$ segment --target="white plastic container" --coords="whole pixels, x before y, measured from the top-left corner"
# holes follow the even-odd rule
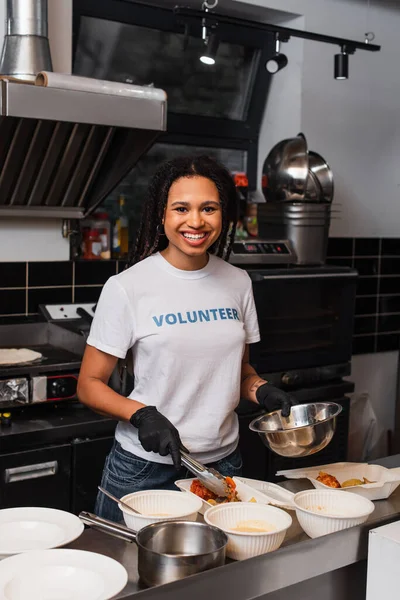
[[[120,499],[143,514],[137,514],[133,512],[129,512],[119,504],[120,509],[123,513],[125,523],[127,527],[135,531],[138,531],[147,525],[163,521],[178,520],[196,521],[198,512],[202,509],[202,500],[195,495],[183,494],[177,491],[157,490],[147,490],[126,495]]]
[[[253,499],[258,503],[263,504],[269,504],[269,499],[261,492],[245,484],[238,478],[234,477],[233,479],[236,484],[236,488],[240,502],[248,502]],[[204,515],[205,513],[212,505],[191,492],[190,489],[193,479],[184,479],[175,481],[175,485],[182,491],[184,491],[196,498],[201,500],[202,506],[199,512]]]
[[[268,499],[270,504],[286,510],[294,510],[293,499],[295,494],[285,489],[279,485],[269,482],[240,477],[236,478],[250,487],[263,493]]]
[[[299,469],[284,471],[278,471],[276,475],[282,475],[289,479],[307,478],[318,489],[352,492],[370,500],[386,499],[395,491],[400,484],[400,474],[397,469],[387,469],[381,466],[364,463],[353,463],[343,462],[319,466],[308,469]],[[374,483],[348,487],[338,489],[330,487],[316,480],[321,470],[337,478],[340,484],[350,479],[358,479],[363,480],[364,476],[367,480],[375,482]]]
[[[208,509],[204,516],[205,522],[223,530],[228,535],[228,543],[226,551],[228,557],[235,560],[242,560],[270,552],[279,548],[283,542],[287,531],[292,523],[292,518],[284,511],[275,507],[261,504],[240,502],[221,504]],[[253,520],[262,521],[267,523],[274,529],[269,532],[259,532],[253,533],[234,531],[240,522]]]
[[[331,488],[327,490],[308,490],[297,493],[294,497],[294,504],[296,511],[296,515],[301,526],[307,535],[312,538],[318,537],[359,525],[365,522],[374,510],[375,506],[371,501],[358,495]]]

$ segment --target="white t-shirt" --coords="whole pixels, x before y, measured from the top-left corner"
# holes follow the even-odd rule
[[[260,337],[251,281],[247,273],[210,254],[206,267],[196,271],[183,271],[174,267],[158,253],[147,258],[107,281],[101,293],[87,343],[106,353],[121,358],[133,347],[135,385],[130,397],[146,405],[153,405],[175,425],[179,432],[183,443],[198,460],[208,463],[221,459],[233,452],[238,442],[238,419],[234,411],[240,400],[241,364],[245,345],[259,341]],[[138,456],[154,462],[170,464],[172,458],[145,451],[138,440],[137,431],[130,423],[120,422],[116,430],[116,439],[124,449]]]

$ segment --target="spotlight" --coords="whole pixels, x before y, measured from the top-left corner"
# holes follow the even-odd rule
[[[283,68],[288,64],[288,60],[285,54],[278,54],[277,55],[267,61],[265,66],[267,71],[272,74],[274,74]]]
[[[283,68],[288,64],[288,60],[286,55],[280,53],[280,41],[279,34],[276,34],[275,51],[275,56],[268,59],[265,65],[266,70],[271,74],[275,74],[276,73]]]
[[[342,47],[341,52],[334,56],[334,78],[337,80],[344,80],[348,79],[349,73],[349,65],[348,54],[345,47]]]
[[[210,34],[205,45],[204,51],[200,57],[200,61],[204,64],[209,65],[214,65],[216,56],[218,50],[219,42],[218,37],[214,34]]]

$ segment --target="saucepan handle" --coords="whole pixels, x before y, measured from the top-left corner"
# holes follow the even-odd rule
[[[79,515],[80,520],[85,524],[104,533],[105,533],[128,542],[136,542],[136,533],[123,525],[104,519],[88,512],[83,511]]]

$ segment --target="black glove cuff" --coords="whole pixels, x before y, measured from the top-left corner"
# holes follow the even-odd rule
[[[262,406],[264,405],[264,401],[266,393],[266,391],[270,388],[270,384],[266,381],[264,384],[257,388],[255,395],[256,395],[257,402]]]
[[[150,415],[158,413],[157,408],[154,406],[146,406],[138,410],[132,415],[130,419],[130,423],[135,427],[138,428],[143,419],[148,417]]]

